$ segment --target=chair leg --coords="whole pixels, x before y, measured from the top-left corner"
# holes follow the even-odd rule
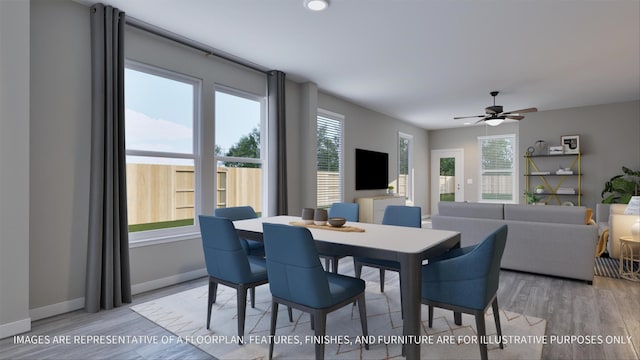
[[[207,314],[207,318],[206,329],[210,329],[210,323],[212,310],[212,306],[215,302],[216,298],[217,287],[217,283],[213,282],[210,279],[209,283],[208,296]]]
[[[336,256],[335,255],[332,259],[333,265],[332,269],[333,273],[338,273],[338,264],[339,258]]]
[[[492,307],[494,315],[494,318],[496,326],[497,334],[499,338],[499,345],[500,349],[504,349],[504,347],[502,339],[502,334],[500,320],[498,305],[497,301],[497,297],[493,299],[492,306]]]
[[[329,257],[325,257],[325,271],[329,272],[330,270],[330,259]]]
[[[238,335],[241,339],[239,343],[241,345],[243,345],[244,327],[245,321],[246,307],[247,287],[240,286],[237,290],[237,305],[238,319],[237,323],[238,329]]]
[[[311,330],[314,330],[315,328],[315,322],[313,313],[310,313],[310,324]]]
[[[217,291],[218,283],[216,282],[211,282],[210,280],[210,290],[213,289],[212,293],[212,304],[216,302],[217,296]],[[211,291],[210,292],[211,294]]]
[[[380,277],[380,292],[382,293],[384,292],[385,274],[385,270],[381,268],[379,269]]]
[[[433,316],[434,310],[432,305],[428,305],[428,327],[431,328],[432,328],[433,324]]]
[[[362,333],[364,338],[368,338],[368,329],[367,320],[366,309],[364,293],[358,297],[357,301],[358,303],[359,313],[361,320]],[[369,346],[368,342],[365,342],[365,349],[369,351]]]
[[[486,331],[484,317],[484,311],[477,311],[475,315],[477,330],[479,349],[480,347],[481,360],[488,360],[487,348],[486,335]]]
[[[316,341],[315,348],[315,356],[316,360],[324,360],[324,353],[325,345],[323,340],[325,336],[326,332],[326,313],[321,311],[317,311],[319,312],[315,312],[314,316],[316,324],[315,325],[315,336],[322,341]]]
[[[455,312],[454,310],[454,323],[459,326],[463,325],[462,324],[461,316],[461,312]]]
[[[251,303],[251,307],[254,308],[255,308],[255,287],[252,287],[250,290]]]
[[[355,258],[354,259],[354,269],[355,277],[359,279],[361,278],[362,265],[358,263],[357,262]],[[354,301],[352,306],[356,306],[357,301]]]
[[[277,322],[278,304],[277,302],[273,301],[272,302],[270,332],[271,338],[273,339],[275,335],[276,326]],[[272,359],[274,346],[274,341],[270,341],[269,346],[269,359]]]

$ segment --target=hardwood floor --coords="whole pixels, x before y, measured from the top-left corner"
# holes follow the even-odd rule
[[[564,339],[571,336],[601,336],[606,343],[607,337],[620,336],[626,344],[578,344],[586,338],[569,338],[565,343],[553,342],[543,346],[542,359],[639,359],[640,349],[640,283],[602,277],[596,277],[592,285],[577,281],[502,270],[498,298],[499,304],[502,309],[547,319],[546,338]],[[98,345],[58,345],[14,344],[14,337],[0,340],[0,359],[212,359],[209,355],[188,344],[156,344]],[[78,311],[34,322],[29,336],[52,336],[123,335],[170,336],[169,332],[140,316],[126,306],[113,310],[90,314]],[[132,304],[137,304],[195,287],[206,285],[206,279],[202,278],[135,296]],[[351,258],[343,258],[341,269],[351,269]],[[388,273],[388,281],[397,281],[392,273]],[[627,336],[631,337],[631,343],[627,343]]]

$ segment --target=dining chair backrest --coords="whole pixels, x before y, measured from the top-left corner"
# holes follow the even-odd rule
[[[468,284],[471,293],[475,293],[470,288],[474,287],[472,283],[477,281],[480,295],[478,306],[482,307],[489,303],[498,290],[499,281],[500,265],[506,242],[507,236],[507,224],[502,226],[489,235],[472,250],[463,256],[474,260],[465,263],[466,271],[473,274],[475,279]]]
[[[331,304],[331,298],[327,276],[320,262],[314,240],[309,230],[303,227],[290,226],[279,224],[263,223],[263,234],[266,256],[267,272],[270,280],[269,284],[272,295],[293,302],[316,308],[322,308]]]
[[[421,228],[421,207],[398,205],[388,205],[385,209],[383,217],[382,224],[387,225],[391,225]]]
[[[252,281],[251,276],[251,270],[247,256],[241,245],[234,226],[231,220],[225,218],[213,216],[199,215],[203,247],[207,271],[209,275],[230,282],[241,284]]]
[[[239,207],[220,208],[214,209],[214,215],[218,217],[222,217],[232,220],[230,221],[250,219],[258,217],[254,209],[250,206],[237,206]]]
[[[346,219],[347,221],[356,222],[359,220],[359,205],[356,203],[351,203],[337,202],[333,203],[329,210],[328,217],[341,217]]]

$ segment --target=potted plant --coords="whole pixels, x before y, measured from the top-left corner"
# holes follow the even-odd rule
[[[390,186],[392,185],[388,186],[387,191],[388,194],[393,194],[394,192],[394,186]]]
[[[542,194],[544,191],[544,186],[542,185],[537,185],[535,189],[535,192],[538,194]]]
[[[627,204],[632,196],[640,196],[640,171],[635,171],[623,166],[622,169],[623,173],[615,176],[605,183],[605,186],[601,193],[602,203],[610,204],[615,203]]]
[[[529,193],[525,193],[525,197],[527,205],[528,204],[533,205],[539,201],[540,199],[536,194],[532,192],[527,192]]]

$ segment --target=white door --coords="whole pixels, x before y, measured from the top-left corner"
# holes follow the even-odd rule
[[[439,201],[464,201],[464,149],[441,149],[441,150],[431,150],[431,214],[437,214],[437,205]]]

